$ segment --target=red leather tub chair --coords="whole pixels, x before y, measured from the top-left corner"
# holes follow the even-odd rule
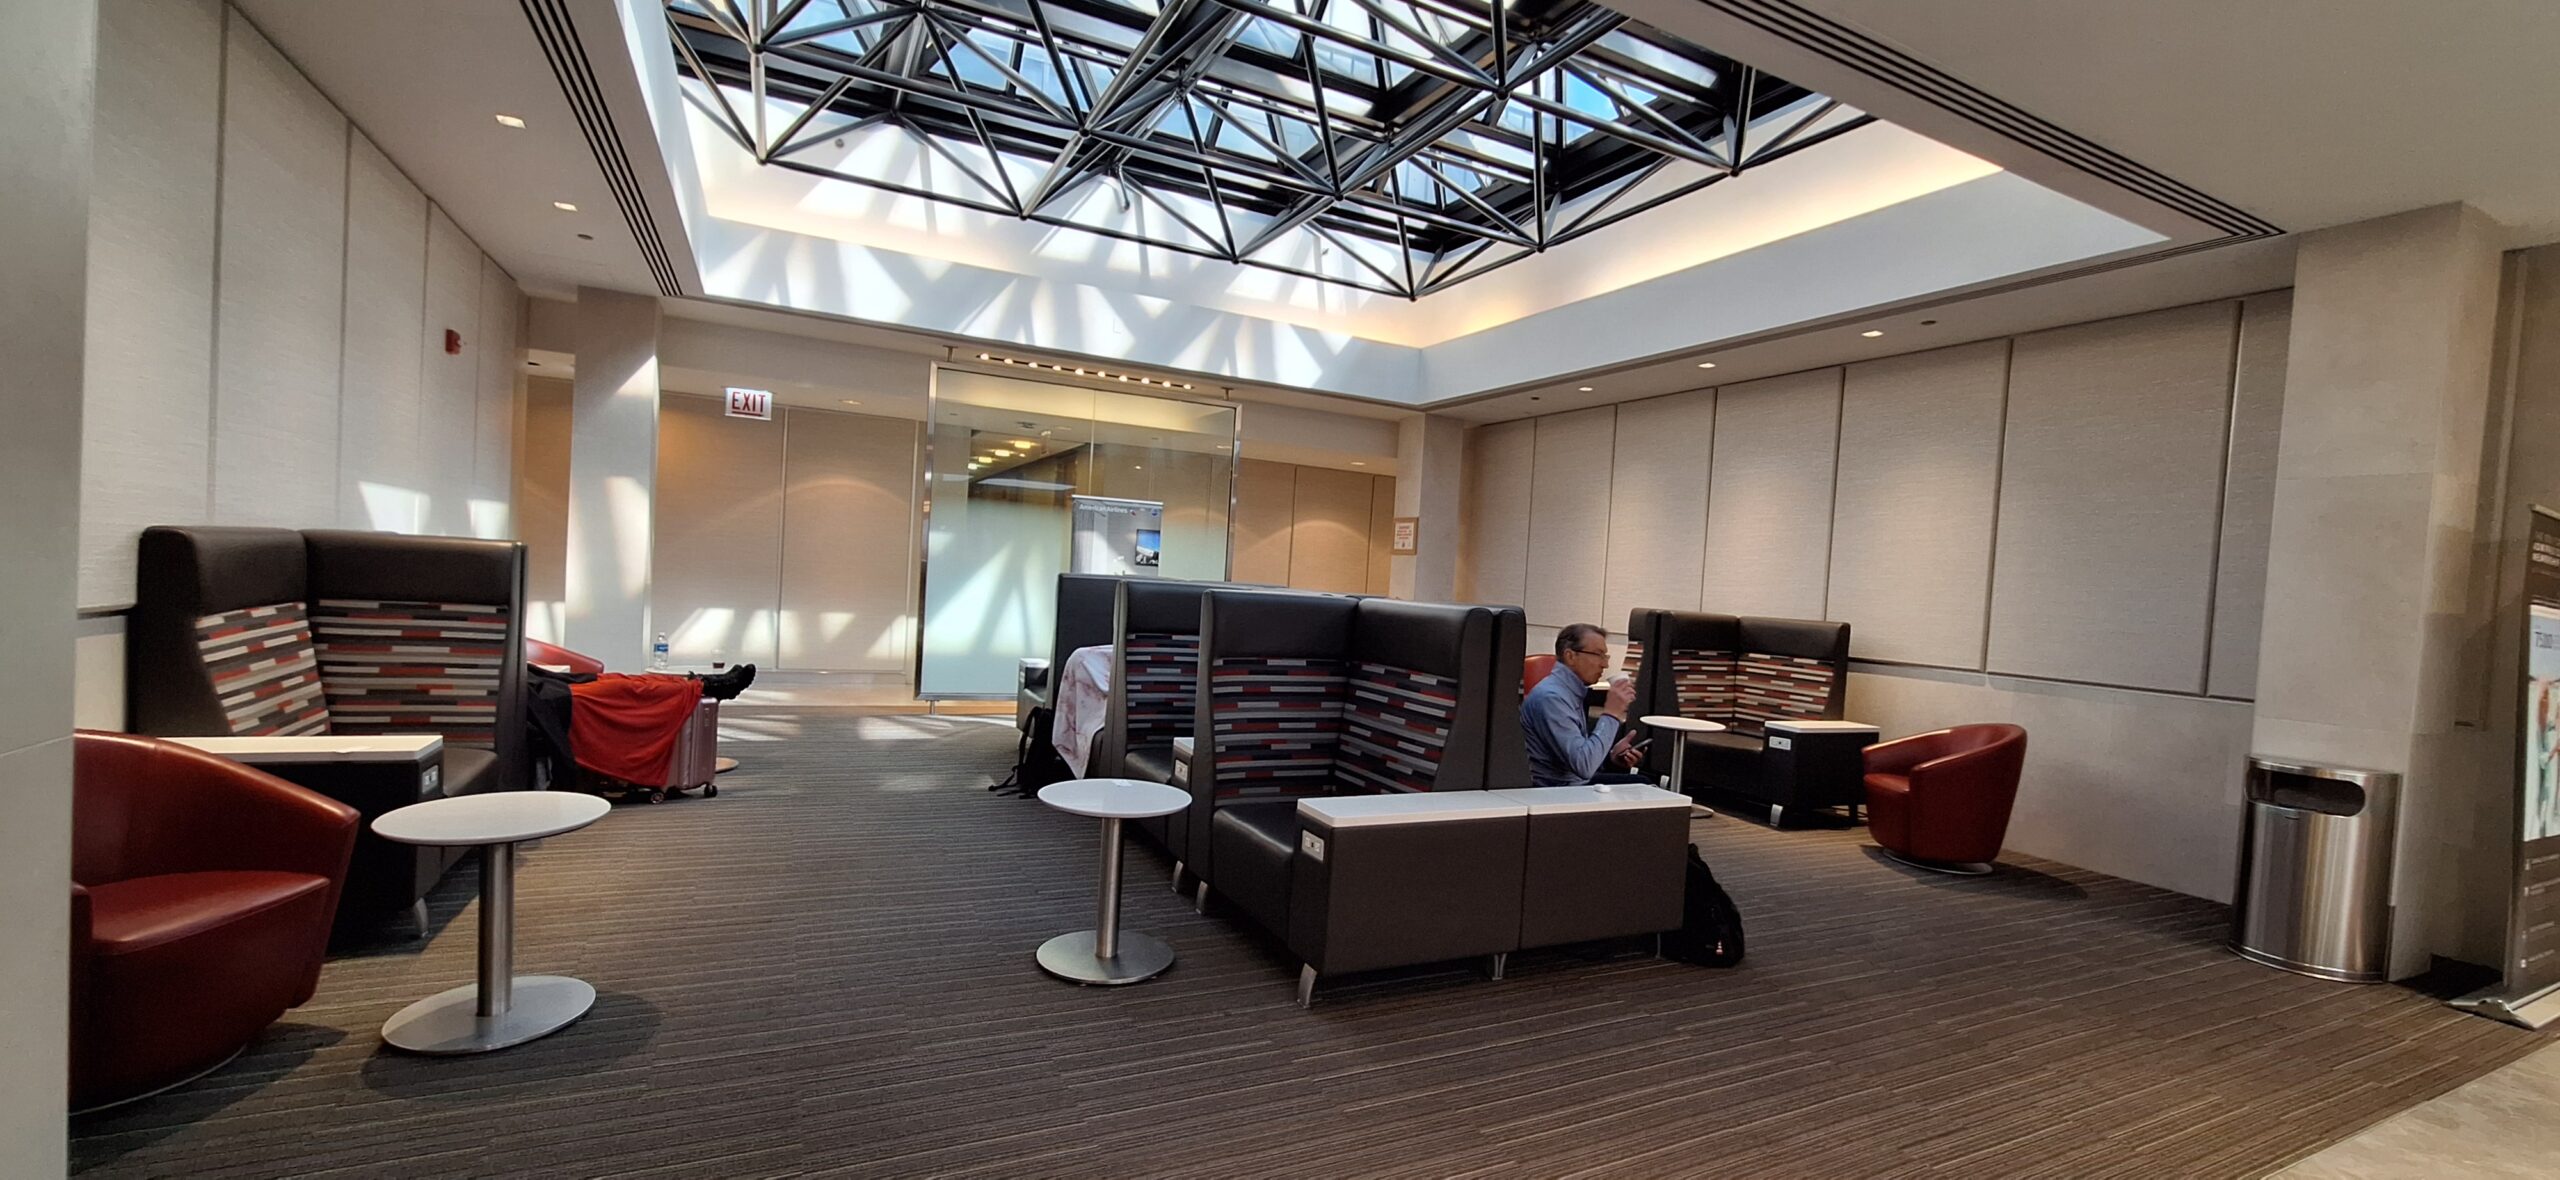
[[[1972,724],[1928,732],[1868,747],[1864,752],[1864,781],[1871,835],[1890,857],[1922,869],[1966,875],[1989,874],[2005,837],[2026,750],[2027,734],[2021,727],[2005,724]]]
[[[119,1103],[175,1086],[221,1065],[284,1013],[313,996],[356,834],[357,810],[243,765],[172,743],[131,735],[80,730],[75,737],[74,860],[70,891],[72,948],[70,1106],[75,1111]]]

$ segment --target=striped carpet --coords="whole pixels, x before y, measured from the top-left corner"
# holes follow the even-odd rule
[[[2408,988],[2328,985],[2244,963],[2220,950],[2220,907],[2057,865],[2020,861],[1990,879],[1935,878],[1879,861],[1856,832],[1774,832],[1734,817],[1698,823],[1696,835],[1747,916],[1749,961],[1721,973],[1607,948],[1516,955],[1504,983],[1452,968],[1331,987],[1312,1013],[1291,1005],[1295,966],[1277,946],[1178,901],[1151,851],[1131,856],[1127,924],[1172,941],[1182,958],[1167,976],[1132,989],[1080,990],[1040,975],[1031,948],[1091,921],[1095,823],[979,789],[1009,764],[1015,737],[1004,719],[738,712],[724,724],[743,766],[715,799],[620,807],[596,826],[527,851],[520,865],[518,969],[585,977],[601,992],[593,1014],[552,1038],[483,1058],[425,1059],[381,1051],[378,1025],[406,1002],[471,978],[475,937],[468,865],[437,891],[428,942],[392,941],[333,959],[315,1000],[205,1082],[74,1126],[73,1167],[86,1176],[1686,1176],[2254,1176],[2522,1055],[2540,1038],[2445,1008]]]

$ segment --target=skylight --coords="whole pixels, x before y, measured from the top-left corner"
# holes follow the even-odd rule
[[[757,161],[944,203],[1414,299],[1692,193],[1867,122],[1863,113],[1582,0],[892,0],[667,0],[667,16],[688,98]],[[925,170],[880,168],[882,141],[930,164]]]

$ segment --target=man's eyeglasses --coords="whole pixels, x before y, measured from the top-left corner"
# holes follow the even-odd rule
[[[1577,648],[1571,649],[1571,653],[1600,658],[1605,658],[1610,654],[1605,648],[1597,651],[1586,649]]]

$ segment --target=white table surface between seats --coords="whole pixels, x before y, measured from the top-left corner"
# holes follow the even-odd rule
[[[1070,780],[1043,787],[1037,795],[1043,803],[1067,813],[1102,819],[1100,877],[1096,929],[1058,935],[1044,943],[1035,954],[1040,967],[1054,976],[1081,984],[1113,986],[1140,982],[1170,968],[1175,956],[1169,945],[1149,934],[1120,931],[1118,917],[1121,881],[1121,829],[1123,821],[1170,814],[1184,809],[1191,802],[1188,793],[1166,785],[1138,780],[1103,778]]]
[[[1639,718],[1640,723],[1650,727],[1674,732],[1681,735],[1674,739],[1672,765],[1667,789],[1685,795],[1685,757],[1688,746],[1687,733],[1722,732],[1728,728],[1721,723],[1675,715],[1646,715]],[[1713,811],[1702,804],[1695,804],[1693,813],[1713,816]]]
[[[387,1021],[381,1035],[392,1046],[422,1054],[449,1055],[486,1052],[530,1041],[562,1028],[590,1010],[596,993],[590,984],[568,976],[514,975],[512,923],[515,843],[569,833],[589,825],[607,813],[610,806],[598,796],[558,791],[507,791],[437,799],[397,809],[374,820],[373,832],[390,841],[416,845],[481,847],[483,856],[477,980],[413,1003]]]

